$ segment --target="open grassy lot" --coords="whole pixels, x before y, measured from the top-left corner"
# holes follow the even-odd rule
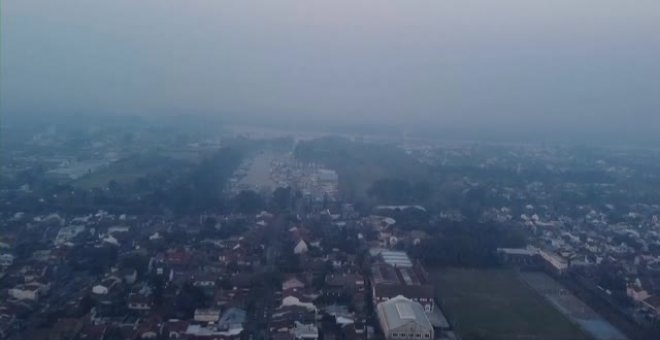
[[[154,154],[149,154],[145,155],[136,155],[127,157],[119,160],[97,170],[74,181],[72,184],[78,187],[87,189],[104,187],[108,185],[109,181],[113,180],[120,184],[128,185],[134,182],[138,178],[162,171],[168,168],[176,169],[184,166],[186,162],[179,160],[175,160],[167,157]]]
[[[431,280],[435,285],[437,298],[463,340],[480,339],[589,339],[580,329],[566,318],[543,298],[519,280],[516,273],[507,269],[454,269],[439,269],[430,271]]]

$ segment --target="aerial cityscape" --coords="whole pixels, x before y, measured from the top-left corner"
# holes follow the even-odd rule
[[[71,128],[62,123],[43,130],[14,130],[3,157],[2,201],[0,334],[7,339],[137,339],[160,338],[216,339],[344,339],[401,338],[470,339],[492,338],[619,339],[654,338],[660,314],[660,242],[659,151],[515,144],[458,143],[372,136],[344,137],[323,136],[299,138],[284,131],[264,137],[242,128],[230,128],[218,135],[143,124],[124,131],[116,127]]]
[[[660,1],[572,0],[317,0],[9,0],[0,2],[0,340],[659,340],[660,334]]]

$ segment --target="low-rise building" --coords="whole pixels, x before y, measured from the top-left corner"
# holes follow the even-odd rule
[[[401,295],[421,304],[427,313],[434,310],[434,299],[435,295],[433,286],[427,283],[423,274],[419,271],[423,269],[416,267],[396,267],[386,264],[381,263],[372,267],[372,295],[374,303],[384,302],[397,296]]]
[[[556,274],[560,275],[566,272],[569,266],[568,261],[562,257],[558,255],[545,250],[540,250],[539,253],[552,270],[556,272]]]
[[[44,295],[49,290],[49,285],[45,285],[40,283],[32,282],[34,283],[23,284],[15,287],[9,290],[9,295],[14,298],[18,300],[25,300],[34,301],[38,300],[40,296]]]

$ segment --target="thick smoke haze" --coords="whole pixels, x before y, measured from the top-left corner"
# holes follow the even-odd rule
[[[407,123],[426,126],[510,129],[562,128],[630,132],[660,128],[660,1],[564,0],[301,1],[147,0],[5,0],[2,4],[2,105],[5,116],[21,113],[136,114],[202,114],[290,120]]]

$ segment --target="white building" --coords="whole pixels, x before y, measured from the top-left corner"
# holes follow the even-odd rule
[[[100,283],[92,287],[92,293],[98,295],[107,295],[114,287],[118,285],[122,281],[118,278],[113,276],[110,276],[105,279]]]
[[[287,307],[294,306],[306,308],[309,311],[317,311],[316,307],[313,303],[309,302],[303,302],[295,296],[287,296],[282,299],[281,307]]]
[[[106,286],[100,284],[92,287],[92,293],[98,295],[104,295],[108,294],[109,290]]]
[[[434,339],[434,330],[432,325],[421,304],[413,301],[402,296],[398,296],[387,301],[377,304],[377,311],[378,319],[386,340],[429,340]]]
[[[9,290],[9,295],[14,298],[18,300],[25,300],[36,301],[39,296],[39,290],[34,288],[35,287],[30,288],[22,287],[17,287]]]
[[[10,296],[18,300],[25,300],[36,301],[40,296],[46,294],[49,288],[49,285],[45,285],[38,283],[35,282],[17,286],[9,290],[8,292]]]
[[[301,239],[297,244],[294,249],[294,253],[297,254],[301,254],[305,253],[309,250],[307,245],[304,240]]]
[[[287,291],[285,290],[296,289],[300,289],[305,287],[305,284],[297,278],[296,277],[292,277],[282,283],[282,290]]]

